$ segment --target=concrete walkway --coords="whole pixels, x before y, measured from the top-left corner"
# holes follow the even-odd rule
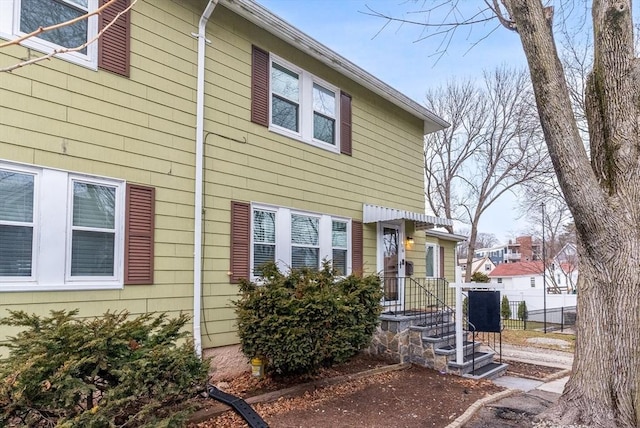
[[[543,380],[535,380],[506,375],[493,380],[494,384],[507,388],[507,391],[488,397],[476,406],[472,406],[468,411],[446,428],[509,428],[513,427],[526,428],[535,426],[534,420],[536,416],[548,409],[560,397],[569,378],[568,371],[572,366],[573,358],[573,353],[529,347],[522,347],[507,345],[503,345],[502,353],[503,361],[508,364],[510,360],[565,369],[561,372],[552,375]]]

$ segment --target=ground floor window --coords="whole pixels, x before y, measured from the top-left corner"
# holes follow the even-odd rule
[[[123,284],[125,185],[123,181],[85,175],[59,170],[0,162],[0,284],[0,288],[35,287],[83,286],[88,284],[119,285]]]
[[[338,275],[347,275],[351,272],[350,255],[351,223],[349,219],[323,214],[305,212],[287,208],[253,204],[251,226],[252,252],[251,257],[252,277],[260,277],[260,267],[267,262],[276,262],[281,270],[285,271],[294,268],[320,268],[322,261],[327,260],[331,262],[333,268],[337,270]]]

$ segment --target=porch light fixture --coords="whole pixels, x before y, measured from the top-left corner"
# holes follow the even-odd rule
[[[414,244],[414,240],[412,236],[407,236],[406,239],[406,243],[409,247],[413,245]]]

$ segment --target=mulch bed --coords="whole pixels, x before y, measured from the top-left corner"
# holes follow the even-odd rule
[[[478,381],[447,374],[416,366],[401,370],[380,373],[331,385],[308,389],[298,395],[266,403],[257,403],[252,406],[272,428],[285,427],[329,427],[333,428],[358,426],[375,427],[401,426],[406,427],[444,427],[461,415],[469,406],[479,399],[504,389],[488,381]],[[387,361],[364,355],[359,355],[347,363],[324,370],[310,378],[278,379],[255,380],[249,373],[220,385],[225,391],[245,398],[311,381],[317,381],[339,376],[353,374],[391,364]],[[231,410],[211,419],[190,426],[194,428],[206,428],[217,427],[224,428],[247,427],[246,423]]]

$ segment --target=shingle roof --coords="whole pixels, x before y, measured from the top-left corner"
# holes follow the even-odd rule
[[[542,274],[544,269],[542,261],[534,261],[530,262],[504,263],[499,264],[489,275],[491,277],[505,277],[526,276]]]

